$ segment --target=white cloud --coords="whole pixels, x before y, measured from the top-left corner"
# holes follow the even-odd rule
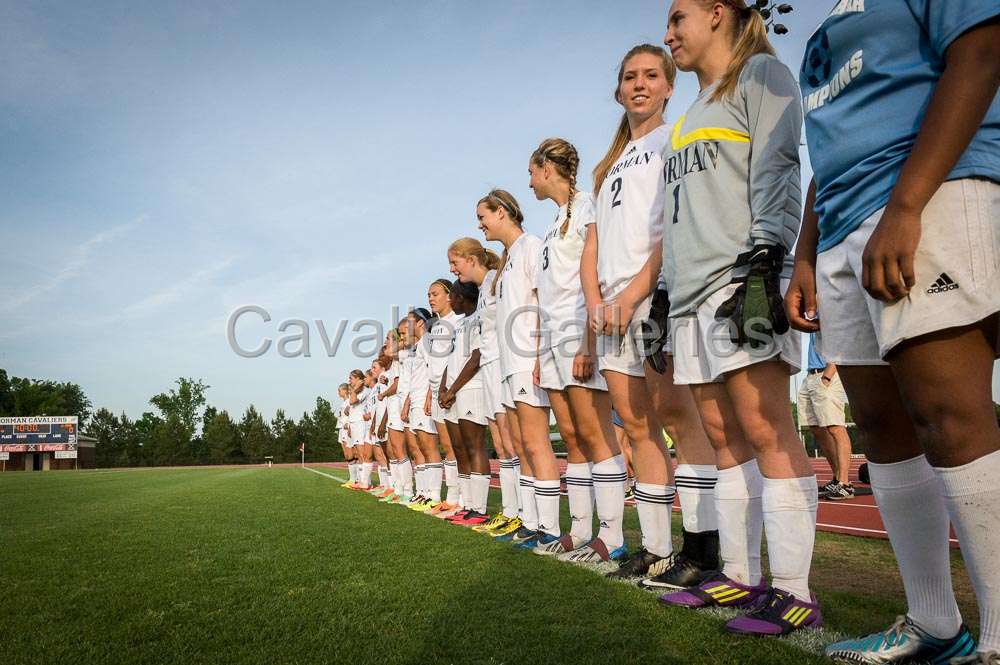
[[[146,217],[140,216],[136,220],[101,231],[78,246],[59,270],[34,285],[13,294],[13,299],[0,304],[5,309],[13,309],[18,308],[56,289],[61,285],[79,275],[90,262],[97,250],[103,245],[110,243],[138,226],[144,221]]]
[[[131,318],[151,314],[165,306],[180,301],[193,292],[201,288],[233,263],[233,258],[224,258],[216,263],[196,271],[189,276],[143,299],[124,308],[121,312],[120,318]]]

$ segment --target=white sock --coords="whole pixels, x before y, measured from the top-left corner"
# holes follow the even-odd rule
[[[593,531],[593,517],[595,496],[590,463],[575,463],[566,465],[566,481],[569,509],[571,520],[571,536],[577,541],[588,542],[592,539]]]
[[[486,514],[487,508],[491,477],[487,474],[472,473],[470,479],[471,509],[482,514]]]
[[[818,496],[816,479],[814,475],[804,477],[781,479],[763,478],[762,506],[773,586],[790,593],[803,602],[812,603],[812,598],[809,589],[809,580],[815,537]]]
[[[535,481],[534,477],[521,475],[519,479],[519,483],[521,498],[521,502],[522,520],[525,527],[532,531],[537,530],[538,524],[538,516],[536,502],[534,485]]]
[[[358,471],[357,467],[358,465],[354,462],[349,462],[349,479],[351,483],[357,483],[358,479]]]
[[[608,549],[612,551],[624,544],[622,526],[625,495],[625,485],[627,478],[626,464],[622,455],[618,455],[593,465],[592,474],[599,528],[598,536]]]
[[[501,489],[501,495],[502,511],[504,516],[509,519],[518,516],[519,506],[519,492],[517,476],[517,471],[512,460],[506,460],[500,459],[499,477]]]
[[[368,462],[361,464],[361,472],[360,483],[362,487],[366,489],[371,487],[371,480],[372,464]]]
[[[400,481],[401,485],[401,495],[409,500],[413,495],[413,491],[414,471],[412,462],[408,458],[404,458],[400,463],[401,477]]]
[[[461,504],[459,480],[459,474],[456,460],[444,460],[444,477],[447,490],[446,499],[447,503],[459,505]]]
[[[745,585],[756,586],[761,580],[761,541],[763,529],[762,501],[763,481],[755,458],[743,464],[729,469],[719,470],[715,493],[720,541],[720,554],[723,564],[723,573],[731,579]]]
[[[946,639],[955,635],[961,625],[961,617],[955,600],[951,577],[949,537],[950,522],[938,479],[924,454],[911,459],[889,464],[868,463],[873,493],[896,557],[907,599],[908,615],[915,623],[935,637]]]
[[[470,474],[458,474],[458,494],[455,502],[449,502],[451,503],[455,503],[463,509],[469,509],[472,504],[472,494],[470,486]],[[451,498],[451,491],[449,488],[449,498]]]
[[[416,496],[427,497],[427,464],[416,465],[415,483],[416,487]]]
[[[701,465],[679,464],[675,471],[675,484],[678,497],[681,505],[683,525],[685,530],[691,533],[699,533],[718,530],[718,516],[715,504],[715,487],[718,477],[718,468],[714,465]]]
[[[537,529],[545,533],[556,536],[560,536],[559,512],[560,490],[560,483],[559,479],[549,480],[536,480],[534,482],[534,492],[538,515],[538,525]]]
[[[427,465],[428,498],[435,502],[440,502],[441,498],[441,490],[442,486],[444,465],[440,462]]]
[[[943,489],[944,501],[957,535],[968,574],[976,594],[980,615],[979,653],[1000,651],[1000,559],[997,555],[1000,550],[1000,487],[995,483],[1000,476],[1000,451],[995,451],[967,464],[951,468],[935,468]]]
[[[669,556],[672,552],[671,525],[671,511],[676,492],[674,486],[637,482],[634,492],[642,537],[642,543],[646,550],[655,555],[663,557]]]

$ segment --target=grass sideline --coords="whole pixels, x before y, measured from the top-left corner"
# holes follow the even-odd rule
[[[0,552],[0,631],[4,663],[305,663],[309,662],[450,663],[823,663],[814,653],[832,634],[865,632],[884,627],[905,605],[888,543],[823,533],[817,537],[814,586],[823,604],[828,630],[781,641],[725,635],[718,616],[659,607],[656,596],[574,566],[513,549],[482,536],[342,488],[323,474],[342,475],[327,467],[314,474],[299,468],[231,468],[0,475]],[[974,625],[967,579],[955,554],[956,585],[966,620]],[[632,543],[638,536],[635,509],[626,512],[626,532]]]

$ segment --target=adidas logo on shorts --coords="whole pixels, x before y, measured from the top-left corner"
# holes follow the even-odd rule
[[[927,291],[928,294],[935,294],[958,289],[959,285],[950,278],[946,273],[942,273],[934,283]]]
[[[466,414],[466,415],[470,416],[474,415],[473,414],[471,410],[468,410]]]
[[[521,395],[526,395],[527,393],[526,389],[523,387],[519,390],[518,394]]]

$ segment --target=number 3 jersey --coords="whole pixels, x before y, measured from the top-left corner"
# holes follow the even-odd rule
[[[629,142],[602,182],[596,201],[598,244],[598,275],[602,298],[607,301],[617,297],[641,269],[661,239],[664,189],[662,183],[662,153],[669,139],[668,128],[660,126],[639,139]]]
[[[700,303],[731,281],[745,277],[746,269],[734,272],[737,257],[757,244],[779,245],[790,251],[798,234],[801,206],[799,154],[802,114],[797,82],[787,67],[772,55],[759,54],[746,61],[733,94],[715,102],[710,100],[716,85],[706,87],[672,129],[664,154],[663,173],[666,195],[663,217],[663,274],[670,297],[672,317],[694,312]],[[791,276],[792,256],[787,256],[784,276]]]
[[[542,318],[543,344],[553,348],[575,339],[578,345],[585,329],[587,316],[585,299],[580,279],[580,267],[588,226],[595,223],[594,201],[589,193],[579,191],[573,198],[567,232],[562,234],[562,227],[567,217],[567,205],[560,206],[556,220],[545,235],[539,257],[538,300]],[[567,351],[574,353],[578,350],[567,343]]]

